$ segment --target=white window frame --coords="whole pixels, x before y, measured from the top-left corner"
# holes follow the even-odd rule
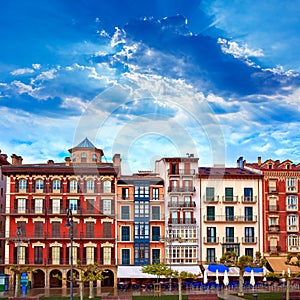
[[[95,260],[95,257],[94,256],[95,252],[94,247],[86,247],[86,263],[87,265],[92,264],[94,264]]]
[[[111,247],[103,247],[103,264],[106,265],[110,265],[111,263]]]
[[[295,195],[288,195],[286,199],[286,209],[289,211],[298,211],[298,197]]]
[[[26,213],[26,203],[27,199],[23,198],[18,198],[18,209],[17,207],[18,213]]]
[[[297,178],[293,177],[290,177],[286,179],[286,192],[297,192],[298,188],[297,190]]]
[[[60,213],[60,199],[52,199],[52,213]]]
[[[35,203],[35,213],[43,213],[43,199],[34,199]]]
[[[112,204],[112,200],[110,199],[103,199],[103,214],[109,215],[111,214]]]
[[[52,248],[52,264],[59,265],[60,263],[60,247],[56,246],[55,246],[53,247]]]
[[[298,231],[299,229],[299,220],[298,215],[292,214],[287,216],[287,231]]]

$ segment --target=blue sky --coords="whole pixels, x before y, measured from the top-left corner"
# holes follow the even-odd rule
[[[298,163],[300,159],[299,135],[300,59],[300,0],[289,1],[271,0],[260,1],[158,0],[145,1],[129,0],[26,0],[0,1],[0,35],[1,39],[0,56],[0,148],[4,153],[22,155],[24,163],[45,162],[50,159],[61,162],[68,154],[67,150],[77,144],[87,136],[96,146],[103,149],[108,161],[115,152],[122,155],[124,173],[153,169],[153,162],[163,156],[184,156],[190,152],[199,157],[201,166],[210,166],[220,162],[232,167],[240,155],[249,161],[255,161],[259,155],[264,159],[289,159]]]

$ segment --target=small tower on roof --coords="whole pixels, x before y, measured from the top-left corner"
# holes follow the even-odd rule
[[[101,163],[102,157],[104,154],[102,149],[100,149],[96,148],[90,140],[86,137],[83,141],[73,148],[69,149],[68,151],[69,151],[71,155],[71,159],[72,163],[78,164],[83,163]]]

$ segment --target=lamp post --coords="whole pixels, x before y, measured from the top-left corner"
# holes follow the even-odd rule
[[[171,269],[172,264],[172,254],[171,256],[172,248],[173,234],[172,230],[172,226],[173,225],[169,224],[168,229],[169,232],[168,233],[169,249],[169,261],[170,271],[172,268]],[[169,291],[172,291],[172,278],[170,275],[169,282]]]
[[[17,226],[16,234],[17,240],[16,238],[17,248],[17,257],[16,262],[18,266],[20,263],[20,251],[21,241],[22,231],[20,226]],[[20,273],[18,272],[16,273],[15,290],[15,296],[18,297],[20,293]]]
[[[73,218],[72,211],[71,209],[67,209],[67,216],[66,227],[69,228],[70,242],[70,280],[70,300],[73,300]]]

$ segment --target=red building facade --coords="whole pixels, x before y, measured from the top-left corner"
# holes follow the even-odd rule
[[[76,268],[77,264],[86,265],[96,263],[104,270],[106,278],[103,285],[112,286],[116,284],[115,237],[116,221],[115,223],[116,205],[115,193],[117,178],[120,171],[120,155],[115,155],[112,163],[102,163],[103,151],[95,147],[87,138],[86,139],[76,147],[69,150],[71,157],[67,157],[64,163],[55,163],[51,160],[46,164],[22,164],[22,158],[14,155],[12,157],[12,164],[3,168],[3,174],[7,176],[8,186],[6,197],[6,206],[3,212],[6,222],[5,236],[1,239],[5,242],[5,254],[4,261],[5,273],[10,274],[9,266],[26,266],[32,271],[29,275],[33,287],[63,287],[68,286],[68,282],[65,278],[69,278],[70,268],[70,260],[73,256],[74,272],[80,274]],[[67,218],[66,210],[71,210],[73,218],[73,255],[71,255],[69,229],[65,226]]]
[[[259,156],[257,163],[248,163],[244,161],[245,167],[259,172],[264,175],[262,195],[263,193],[263,219],[264,233],[262,237],[264,240],[264,254],[267,256],[285,256],[288,254],[296,254],[300,252],[299,214],[300,180],[300,164],[295,165],[292,161],[286,160],[282,162],[269,159],[263,162]]]

